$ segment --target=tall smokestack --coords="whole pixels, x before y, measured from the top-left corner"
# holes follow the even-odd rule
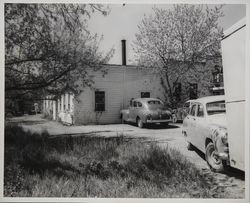
[[[121,40],[122,46],[122,65],[126,65],[126,40]]]

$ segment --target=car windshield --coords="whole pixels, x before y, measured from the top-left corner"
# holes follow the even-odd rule
[[[225,105],[225,101],[218,101],[214,102],[208,103],[206,105],[207,110],[207,114],[210,115],[218,114],[223,113],[227,112],[226,111]]]
[[[164,106],[162,102],[158,100],[150,100],[147,102],[150,109],[163,108]]]

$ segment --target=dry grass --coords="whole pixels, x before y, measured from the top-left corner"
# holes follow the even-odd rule
[[[201,197],[205,198],[214,197],[215,192],[221,196],[220,191],[212,191],[213,183],[213,177],[203,176],[199,170],[191,163],[184,158],[178,151],[168,148],[164,149],[160,148],[155,144],[149,144],[141,139],[129,139],[122,136],[110,138],[80,136],[82,137],[62,137],[52,138],[45,132],[41,135],[24,132],[21,127],[11,126],[5,127],[5,148],[4,183],[4,196],[33,197],[142,197],[146,198],[165,197]]]

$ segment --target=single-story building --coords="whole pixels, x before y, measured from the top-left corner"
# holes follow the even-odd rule
[[[120,110],[128,107],[129,103],[132,98],[143,97],[152,97],[164,100],[164,90],[160,83],[159,75],[150,73],[145,69],[139,68],[135,66],[121,65],[104,65],[103,67],[107,73],[105,74],[100,71],[93,71],[89,70],[88,72],[93,78],[94,84],[90,87],[85,87],[83,91],[75,99],[74,94],[67,92],[55,100],[53,96],[47,96],[43,104],[44,113],[49,115],[54,120],[58,119],[65,123],[74,124],[97,124],[120,123]]]

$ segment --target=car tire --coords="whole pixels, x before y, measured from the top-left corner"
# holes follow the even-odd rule
[[[216,155],[216,151],[215,148],[214,143],[210,142],[206,147],[206,151],[205,156],[207,163],[212,171],[216,172],[220,172],[224,170],[224,165],[222,160]]]
[[[188,142],[187,143],[187,148],[189,151],[193,151],[194,149],[194,147],[192,143]]]
[[[139,128],[143,128],[144,126],[144,125],[143,121],[139,118],[137,118],[137,125]]]
[[[173,123],[177,123],[177,118],[176,114],[173,114],[172,117],[172,121]]]

